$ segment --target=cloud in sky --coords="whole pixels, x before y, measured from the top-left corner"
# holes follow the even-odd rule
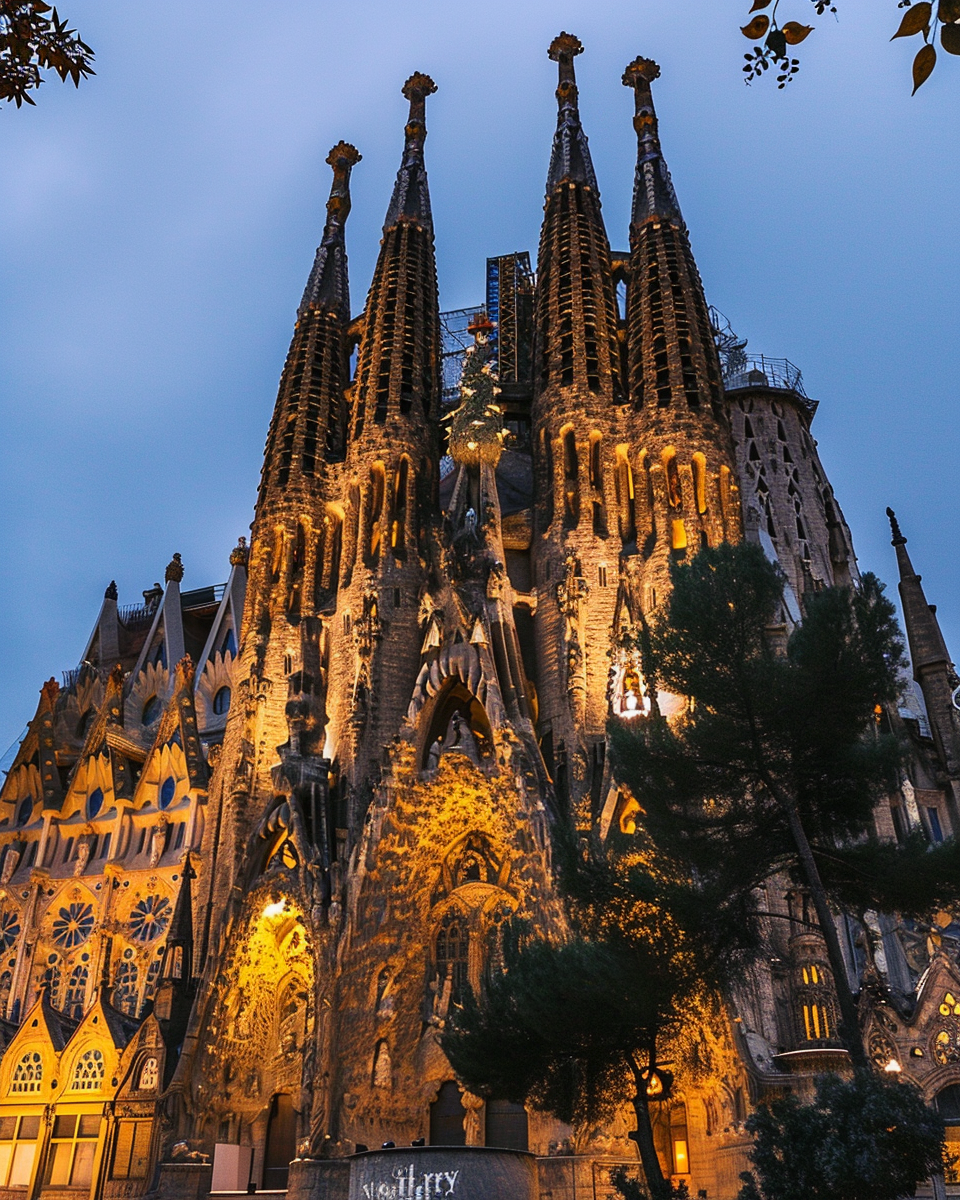
[[[960,250],[949,215],[960,207],[960,140],[955,129],[960,63],[944,60],[916,98],[909,98],[910,45],[887,43],[897,14],[870,0],[842,0],[839,23],[824,22],[804,45],[802,73],[786,92],[741,83],[743,9],[731,0],[491,0],[484,6],[453,0],[201,4],[68,0],[66,13],[97,52],[97,76],[79,89],[45,83],[36,109],[0,111],[0,512],[0,751],[32,716],[41,680],[77,664],[109,579],[118,579],[121,603],[135,603],[179,549],[191,588],[226,578],[229,550],[250,522],[265,434],[296,308],[321,230],[329,147],[344,137],[361,149],[348,235],[355,312],[363,306],[402,140],[402,81],[415,69],[431,72],[441,89],[429,102],[427,156],[436,225],[442,305],[450,309],[481,301],[486,255],[536,247],[554,113],[555,68],[544,51],[561,27],[579,34],[587,49],[577,63],[582,105],[613,247],[625,245],[634,156],[631,97],[619,83],[623,66],[639,52],[659,59],[664,73],[655,90],[664,143],[709,298],[756,351],[790,358],[803,367],[808,393],[822,401],[813,431],[865,568],[896,579],[883,507],[895,507],[953,648],[960,654],[960,576],[956,463],[960,461],[958,295]]]

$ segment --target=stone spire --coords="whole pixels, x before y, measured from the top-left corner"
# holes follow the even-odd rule
[[[410,105],[403,156],[384,225],[384,235],[364,313],[364,328],[359,351],[353,441],[360,442],[371,421],[381,425],[399,415],[413,414],[421,432],[425,418],[434,426],[440,398],[439,354],[439,307],[430,202],[423,156],[426,98],[437,89],[428,75],[414,73],[404,84],[403,93]]]
[[[361,157],[354,147],[342,141],[331,150],[326,161],[334,170],[323,235],[298,311],[297,320],[283,372],[267,441],[257,509],[258,517],[266,507],[286,506],[291,490],[315,499],[323,473],[323,459],[342,457],[346,431],[344,392],[349,378],[349,354],[344,332],[349,321],[349,292],[344,231],[350,207],[349,180],[352,168]]]
[[[635,177],[631,223],[635,227],[654,217],[673,222],[679,226],[683,225],[680,209],[669,171],[660,146],[658,124],[652,96],[651,82],[660,76],[660,67],[652,60],[638,56],[626,69],[623,76],[623,84],[634,88],[636,108],[634,124],[638,139],[638,155]]]
[[[906,548],[907,539],[902,533],[894,511],[888,507],[886,512],[891,524],[892,542],[896,552],[900,580],[899,589],[915,679],[922,685],[924,673],[931,669],[940,668],[953,672],[953,666],[935,614],[935,607],[927,603],[919,575],[915,571]]]
[[[584,398],[595,395],[603,408],[621,399],[620,358],[617,330],[618,321],[608,241],[601,213],[599,192],[579,114],[573,60],[583,50],[580,41],[563,32],[551,44],[548,55],[558,63],[558,123],[552,150],[538,260],[537,315],[539,354],[539,393],[572,386]]]
[[[734,449],[729,420],[723,401],[720,365],[703,288],[661,149],[650,87],[660,68],[649,59],[637,58],[625,70],[622,83],[635,89],[638,148],[626,314],[628,393],[636,442],[641,452],[637,468],[636,504],[631,522],[643,562],[642,608],[650,610],[667,598],[670,560],[742,535]]]
[[[583,52],[583,46],[576,36],[563,32],[549,45],[548,56],[559,65],[559,81],[556,93],[558,104],[558,122],[553,144],[546,188],[548,196],[561,183],[567,181],[585,184],[596,191],[597,183],[589,151],[587,138],[582,128],[578,105],[578,90],[575,79],[574,58]]]
[[[384,226],[384,233],[403,219],[409,220],[423,228],[432,231],[432,218],[423,151],[426,136],[425,111],[426,98],[437,91],[435,83],[428,75],[416,72],[406,82],[402,90],[410,105],[409,116],[405,129],[405,142],[403,156]]]
[[[334,175],[326,207],[327,217],[322,239],[298,311],[298,320],[302,318],[311,307],[323,308],[336,313],[345,324],[349,321],[349,290],[345,241],[345,224],[351,208],[349,185],[351,169],[362,157],[353,145],[340,141],[330,152],[326,161],[333,169]]]
[[[922,691],[932,733],[941,763],[950,784],[952,803],[952,816],[955,826],[960,819],[960,717],[954,699],[960,680],[949,654],[937,619],[935,606],[928,604],[921,583],[921,576],[916,573],[906,548],[906,539],[902,533],[893,510],[888,507],[887,514],[891,524],[892,542],[896,552],[900,579],[899,590],[914,676]]]

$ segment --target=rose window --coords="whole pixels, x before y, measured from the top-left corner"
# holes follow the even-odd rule
[[[171,912],[170,902],[167,898],[154,895],[140,900],[133,908],[130,918],[131,932],[134,939],[143,943],[151,941],[163,934],[169,923]]]
[[[88,938],[94,927],[95,921],[92,904],[71,903],[68,907],[61,908],[57,917],[53,923],[53,941],[64,949],[71,949],[81,944]]]
[[[12,946],[20,932],[19,916],[15,911],[5,910],[0,913],[0,953]]]

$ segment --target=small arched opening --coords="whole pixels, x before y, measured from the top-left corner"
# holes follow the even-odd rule
[[[436,1098],[430,1108],[430,1134],[429,1141],[432,1146],[462,1146],[466,1145],[464,1122],[466,1111],[463,1105],[460,1089],[456,1082],[451,1080],[442,1084]]]

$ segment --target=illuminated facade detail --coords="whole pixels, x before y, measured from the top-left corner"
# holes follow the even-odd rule
[[[359,316],[350,309],[345,237],[356,149],[340,142],[327,157],[333,175],[322,239],[299,307],[267,439],[250,543],[238,541],[225,585],[185,589],[179,554],[140,603],[121,607],[111,584],[77,670],[48,684],[0,788],[0,990],[5,1048],[0,1060],[0,1184],[42,1200],[95,1187],[105,1200],[206,1195],[215,1145],[253,1151],[246,1186],[324,1196],[330,1162],[385,1140],[531,1149],[564,1196],[608,1178],[612,1163],[637,1161],[626,1119],[577,1133],[531,1110],[462,1092],[438,1039],[453,1007],[505,966],[507,942],[525,922],[554,939],[567,932],[553,861],[557,812],[571,808],[582,832],[636,834],[645,802],[616,785],[606,748],[608,719],[681,718],[687,703],[644,678],[643,630],[669,595],[669,566],[721,542],[750,538],[781,564],[789,582],[783,628],[799,620],[805,593],[858,579],[851,539],[809,433],[816,408],[791,364],[754,357],[707,304],[660,142],[652,96],[657,64],[638,58],[626,68],[639,144],[627,250],[611,250],[577,98],[577,39],[565,33],[553,41],[558,107],[536,274],[525,252],[488,260],[486,312],[440,313],[425,148],[429,76],[409,77],[402,157],[367,300]],[[689,1069],[649,1080],[658,1150],[666,1172],[719,1200],[733,1200],[745,1162],[747,1103],[841,1065],[835,998],[818,927],[803,893],[779,878],[767,886],[770,952],[718,1006],[705,1005]],[[865,927],[838,921],[851,978],[858,978],[870,1053],[881,1070],[901,1073],[953,1116],[960,1047],[960,925],[945,913],[931,929],[867,913]],[[896,523],[893,530],[916,686],[900,712],[880,713],[913,739],[907,780],[876,816],[879,837],[951,833],[960,789],[960,737],[952,667]]]
[[[38,1052],[34,1051],[26,1054],[19,1060],[14,1071],[10,1091],[14,1093],[26,1094],[40,1091],[43,1075],[42,1058]]]

